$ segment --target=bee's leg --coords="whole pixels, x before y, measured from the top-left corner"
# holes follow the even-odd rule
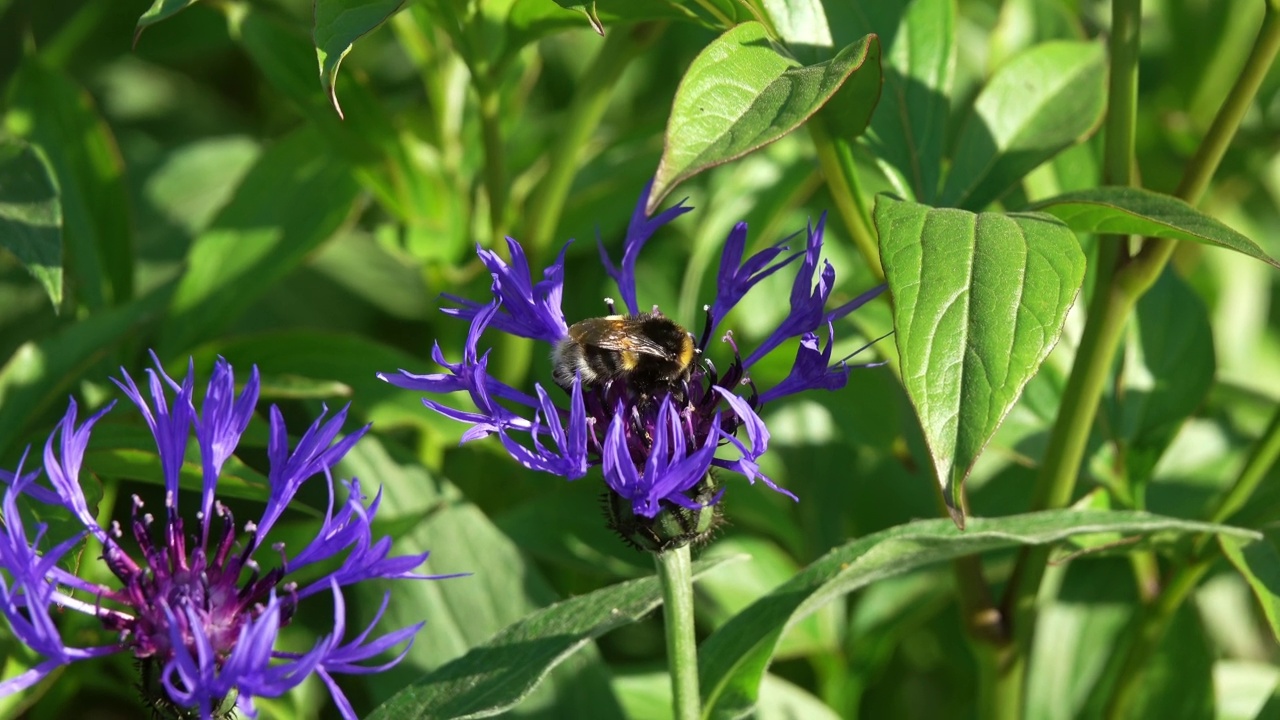
[[[607,309],[609,315],[615,315],[617,314],[613,298],[604,298],[604,302]]]

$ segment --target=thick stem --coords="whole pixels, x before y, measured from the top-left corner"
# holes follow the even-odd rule
[[[880,261],[877,242],[869,221],[869,215],[862,201],[850,141],[832,136],[820,117],[814,117],[807,124],[816,149],[820,165],[839,214],[855,245],[878,280],[884,280],[884,272]]]
[[[632,28],[622,27],[611,29],[595,58],[577,84],[574,96],[548,157],[549,168],[528,208],[527,224],[522,233],[526,251],[534,255],[553,241],[565,202],[577,170],[582,150],[599,124],[609,104],[613,89],[622,73],[639,52],[657,37],[662,27],[661,23],[641,23]]]
[[[1112,287],[1119,266],[1127,257],[1125,238],[1104,238],[1098,253],[1099,263],[1082,338],[1038,475],[1032,503],[1032,510],[1066,507],[1072,497],[1097,409],[1110,374],[1112,359],[1122,340],[1128,315],[1136,303],[1136,297]],[[1115,0],[1112,5],[1112,32],[1109,39],[1111,63],[1104,157],[1104,167],[1109,182],[1130,184],[1135,180],[1134,154],[1141,0]],[[1012,623],[1015,642],[1001,668],[1000,685],[1022,687],[1035,626],[1035,603],[1049,557],[1049,547],[1037,546],[1021,550],[1002,603],[1004,614]]]
[[[1183,176],[1178,189],[1181,198],[1194,205],[1201,198],[1280,49],[1280,0],[1270,0],[1267,5],[1262,26],[1245,66]],[[1148,660],[1156,650],[1174,614],[1208,569],[1210,560],[1198,558],[1177,570],[1154,603],[1147,608],[1132,642],[1128,644],[1117,680],[1107,705],[1109,717],[1122,717],[1133,701]],[[1280,453],[1280,415],[1278,411],[1238,478],[1211,518],[1219,522],[1228,518],[1242,506]],[[1117,281],[1131,292],[1140,293],[1153,284],[1174,251],[1174,240],[1150,239]],[[1202,538],[1196,545],[1198,552],[1203,550],[1207,540]]]
[[[654,555],[663,594],[663,610],[668,661],[672,685],[674,720],[698,720],[700,716],[700,705],[694,621],[693,594],[690,548],[686,545]]]

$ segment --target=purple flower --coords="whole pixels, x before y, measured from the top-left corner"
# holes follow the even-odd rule
[[[807,230],[804,248],[792,253],[784,240],[743,259],[747,236],[746,223],[736,225],[727,238],[717,278],[717,297],[706,307],[704,326],[693,343],[693,364],[684,375],[667,370],[653,377],[681,377],[652,391],[648,382],[631,384],[625,372],[593,373],[589,383],[567,366],[557,380],[570,392],[566,404],[554,405],[541,384],[535,385],[536,398],[487,375],[487,356],[478,343],[488,328],[561,346],[571,334],[560,305],[564,278],[564,249],[535,285],[520,243],[508,238],[512,261],[506,264],[495,253],[479,251],[492,276],[492,299],[486,303],[451,297],[460,307],[444,311],[472,323],[460,364],[447,363],[436,346],[432,356],[446,372],[419,376],[403,370],[378,377],[400,387],[436,394],[466,392],[478,412],[456,410],[432,398],[423,401],[431,409],[470,425],[463,442],[497,433],[511,456],[525,466],[576,480],[592,466],[601,466],[609,490],[610,524],[632,542],[640,534],[647,549],[666,549],[668,537],[656,531],[664,512],[676,513],[676,526],[705,527],[705,517],[697,513],[718,502],[724,490],[710,474],[712,468],[732,470],[795,499],[763,473],[758,462],[768,447],[769,431],[758,413],[765,402],[808,390],[842,388],[850,371],[847,358],[832,362],[833,323],[884,291],[881,285],[834,309],[825,309],[836,279],[832,265],[820,260],[825,216]],[[786,317],[744,361],[728,331],[723,338],[732,350],[732,360],[720,372],[707,356],[711,339],[726,316],[757,283],[801,259],[790,293],[790,309]],[[646,187],[630,220],[620,263],[615,266],[601,244],[601,260],[632,316],[640,314],[634,270],[640,249],[663,225],[692,209],[680,203],[649,219],[643,210],[651,188]],[[772,350],[795,337],[801,342],[789,376],[779,385],[760,394],[748,371]],[[827,326],[827,344],[821,349],[816,331]],[[616,365],[634,368],[638,354]],[[515,435],[529,435],[529,443],[517,442]],[[670,363],[680,354],[674,352],[664,361]]]
[[[179,385],[159,367],[149,371],[145,392],[127,373],[116,383],[141,414],[155,439],[165,485],[163,518],[156,518],[135,495],[129,525],[99,526],[81,488],[80,470],[92,428],[114,403],[77,424],[78,409],[74,399],[44,446],[43,473],[50,486],[37,485],[41,471],[0,473],[5,486],[0,543],[0,609],[18,639],[45,659],[28,671],[0,682],[0,697],[25,690],[62,665],[123,651],[132,654],[144,667],[143,688],[154,707],[175,707],[202,718],[225,717],[233,707],[255,717],[254,697],[279,697],[315,672],[326,683],[344,718],[358,717],[332,678],[332,673],[375,673],[398,663],[422,623],[370,639],[372,624],[348,641],[342,587],[373,579],[437,579],[414,572],[428,555],[391,557],[389,537],[374,538],[371,525],[380,501],[380,491],[370,502],[356,479],[342,483],[347,498],[339,502],[331,470],[369,428],[338,438],[347,415],[345,408],[326,420],[324,412],[291,448],[282,417],[273,405],[269,420],[269,496],[260,520],[237,526],[229,509],[215,499],[220,471],[236,448],[258,402],[259,380],[256,366],[237,397],[232,367],[219,357],[197,414],[193,367]],[[281,544],[268,545],[265,539],[301,486],[319,475],[328,486],[329,502],[315,540],[292,557]],[[279,630],[290,622],[300,601],[322,592],[331,596],[335,613],[333,630],[304,654],[275,650]],[[53,619],[64,608],[95,616],[117,636],[112,643],[84,648],[67,645]],[[85,529],[51,546],[43,523],[29,531],[19,510],[19,500],[65,508]],[[64,569],[61,560],[88,535],[101,545],[101,558],[119,582],[107,585],[84,580]],[[179,479],[192,429],[201,455],[202,487],[198,506],[185,519],[179,512]],[[358,664],[404,642],[400,655],[380,667]],[[264,546],[273,557],[265,572],[254,557]],[[287,578],[301,573],[314,578],[301,587]],[[189,532],[184,521],[194,518],[199,528]]]

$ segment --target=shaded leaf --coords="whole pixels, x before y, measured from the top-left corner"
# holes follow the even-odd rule
[[[134,37],[134,44],[136,44],[141,34],[146,28],[170,17],[182,10],[194,4],[198,0],[153,0],[152,5],[140,16],[136,26]]]
[[[1000,68],[978,95],[956,145],[953,162],[938,204],[977,210],[1000,198],[1030,171],[1093,131],[1101,121],[1106,101],[1106,56],[1102,44],[1059,40],[1031,48]]]
[[[1215,369],[1214,344],[1207,310],[1199,297],[1171,269],[1167,269],[1151,289],[1140,298],[1116,389],[1108,398],[1113,438],[1121,444],[1129,481],[1136,484],[1144,483],[1183,423],[1203,402],[1213,384]]]
[[[38,147],[54,172],[62,213],[62,237],[65,265],[64,288],[74,303],[94,310],[128,301],[133,295],[134,253],[129,194],[125,185],[123,164],[110,129],[96,110],[89,94],[66,74],[43,67],[37,60],[23,61],[11,87],[8,127]]]
[[[139,324],[149,317],[159,314],[171,294],[171,287],[167,286],[119,307],[99,312],[89,321],[76,323],[48,337],[22,344],[0,369],[0,455],[23,439],[22,430],[54,402],[62,402],[71,383],[92,365],[112,352],[117,342],[138,329]]]
[[[45,289],[55,310],[59,309],[62,297],[61,234],[61,209],[57,189],[50,170],[36,151],[24,142],[11,139],[0,139],[0,245],[13,253],[28,271]]]
[[[273,145],[260,156],[227,206],[221,210],[211,226],[194,242],[188,256],[188,266],[180,281],[160,337],[161,358],[177,356],[210,336],[222,331],[277,281],[299,264],[305,255],[330,236],[349,214],[358,189],[348,165],[330,156],[315,153],[315,135],[302,130]]]
[[[893,168],[916,199],[926,202],[934,201],[939,193],[946,128],[956,64],[955,33],[955,3],[950,0],[915,0],[906,2],[884,2],[869,4],[868,12],[893,15],[885,20],[895,22],[893,36],[881,36],[885,45],[884,84],[867,136],[869,146],[878,161]]]
[[[868,66],[867,59],[878,57],[878,43],[871,35],[843,48],[828,61],[804,67],[781,53],[771,44],[763,24],[748,21],[731,29],[706,47],[689,67],[678,88],[667,125],[664,148],[646,210],[650,213],[677,184],[708,168],[736,159],[793,131],[827,103],[855,73]],[[875,97],[841,99],[842,109],[861,104],[866,113],[874,105]]]
[[[356,40],[375,29],[398,11],[403,5],[405,0],[315,0],[313,34],[318,61],[321,81],[329,96],[335,110],[339,116],[343,115],[336,93],[336,83],[339,66]]]
[[[656,575],[621,583],[563,601],[538,611],[504,629],[490,641],[432,672],[403,690],[368,717],[372,720],[427,718],[475,718],[495,715],[513,706],[535,687],[548,670],[586,643],[617,627],[641,620],[661,603],[662,591]],[[726,560],[720,559],[699,561],[694,567],[695,578]]]
[[[880,241],[880,252],[893,302],[894,321],[904,385],[920,419],[943,494],[956,521],[963,524],[961,492],[974,461],[1058,339],[1066,316],[1082,283],[1086,258],[1070,230],[1049,215],[974,213],[951,209],[938,209],[878,196],[874,214]]]
[[[432,552],[422,573],[470,572],[469,576],[443,581],[395,584],[383,624],[391,629],[427,620],[427,627],[418,635],[404,663],[389,671],[361,677],[371,696],[381,702],[411,686],[427,671],[439,672],[473,652],[488,653],[479,647],[516,622],[528,624],[530,616],[559,599],[535,566],[452,483],[431,474],[394,446],[382,444],[377,436],[365,436],[339,466],[338,476],[360,478],[367,488],[381,487],[383,500],[374,530],[394,536],[394,554]],[[527,670],[544,679],[522,705],[511,710],[518,716],[527,704],[552,709],[566,717],[619,717],[621,712],[608,684],[607,673],[590,637],[573,641],[576,654],[560,654],[551,665],[540,668],[490,666],[491,679],[499,685],[508,672],[527,679]],[[356,588],[367,618],[382,601],[384,588],[366,584]],[[422,697],[427,703],[448,700],[429,688]],[[374,714],[396,718],[410,717],[384,708]],[[399,701],[412,702],[416,691],[406,690]],[[477,699],[469,695],[455,699],[461,704]],[[444,712],[430,717],[453,717]]]
[[[1227,248],[1278,267],[1280,263],[1269,256],[1251,240],[1215,219],[1199,211],[1179,198],[1139,188],[1107,186],[1066,193],[1037,203],[1031,208],[1056,216],[1077,232],[1107,235],[1135,235],[1176,239]]]
[[[876,581],[928,565],[967,555],[1018,546],[1054,543],[1076,535],[1111,531],[1129,534],[1212,532],[1253,539],[1258,535],[1248,530],[1135,512],[1107,512],[1056,510],[990,519],[972,518],[969,529],[962,532],[946,519],[915,521],[859,538],[824,555],[779,588],[741,612],[703,642],[699,651],[699,671],[705,718],[738,718],[755,706],[761,681],[783,630],[831,601]]]
[[[1274,636],[1280,640],[1280,553],[1268,538],[1252,539],[1220,536],[1218,540],[1224,554],[1248,584],[1259,604]]]

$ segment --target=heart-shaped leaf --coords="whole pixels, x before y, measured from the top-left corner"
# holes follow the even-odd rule
[[[1137,235],[1175,239],[1222,247],[1239,252],[1277,267],[1280,263],[1269,256],[1250,239],[1178,198],[1144,189],[1119,186],[1107,186],[1067,193],[1038,202],[1031,208],[1056,216],[1077,232],[1118,235]]]
[[[337,98],[336,89],[337,74],[340,65],[356,40],[375,29],[398,11],[403,5],[405,0],[315,0],[314,11],[313,37],[319,64],[321,82],[328,93],[334,108],[339,116],[343,114]]]
[[[34,148],[17,139],[0,139],[0,246],[9,250],[45,289],[56,312],[62,300],[62,248],[61,229],[62,217],[58,191],[50,169]]]
[[[780,53],[772,44],[763,25],[749,21],[733,28],[708,45],[694,60],[678,87],[666,131],[665,145],[646,210],[651,213],[675,185],[708,168],[736,159],[793,131],[831,100],[855,72],[878,72],[878,40],[869,35],[843,48],[828,61],[806,66]],[[878,83],[857,83],[857,97],[841,98],[841,108],[864,105],[868,115],[879,91]]]
[[[475,648],[462,657],[435,670],[398,693],[376,710],[367,720],[451,718],[475,718],[495,715],[511,707],[532,690],[547,672],[586,643],[617,627],[640,620],[661,603],[662,591],[656,575],[618,584],[560,602],[531,614],[509,626],[484,645]],[[694,572],[696,578],[729,558],[720,558],[696,562]]]
[[[781,634],[789,627],[831,601],[885,578],[958,557],[1023,545],[1044,545],[1079,535],[1106,532],[1140,535],[1163,533],[1213,532],[1254,539],[1260,535],[1247,530],[1138,512],[1057,510],[988,519],[973,518],[969,529],[962,532],[945,519],[915,521],[859,538],[824,555],[783,585],[742,611],[704,641],[699,650],[699,672],[705,718],[738,718],[749,712],[756,702],[761,681]]]
[[[1049,215],[979,213],[937,208],[878,196],[873,218],[879,232],[880,252],[893,302],[895,337],[901,360],[903,382],[922,425],[943,494],[954,519],[963,526],[962,485],[974,461],[1058,339],[1064,321],[1082,283],[1086,258],[1071,230]]]
[[[952,164],[939,205],[980,210],[1003,195],[1033,169],[1087,135],[1100,124],[1106,101],[1106,55],[1100,43],[1060,41],[1041,44],[1019,55],[998,70],[977,97],[956,146]]]

